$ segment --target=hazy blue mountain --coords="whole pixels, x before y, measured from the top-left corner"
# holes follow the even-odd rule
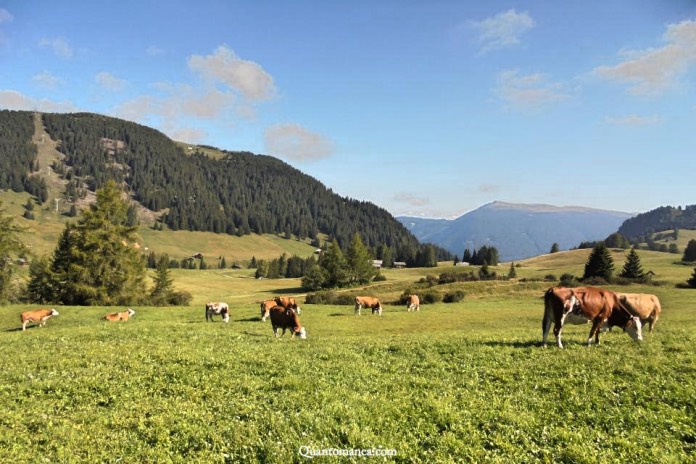
[[[495,246],[499,251],[501,261],[517,260],[548,253],[554,243],[558,243],[561,250],[573,248],[583,241],[602,240],[612,233],[617,231],[624,221],[634,215],[630,213],[579,207],[561,207],[537,204],[516,204],[501,202],[492,202],[452,220],[444,219],[428,219],[402,216],[396,218],[422,242],[432,242],[461,257],[466,247],[472,251],[484,245]]]

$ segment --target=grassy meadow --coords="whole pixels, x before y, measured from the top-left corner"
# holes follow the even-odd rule
[[[657,293],[663,303],[663,316],[640,345],[618,330],[603,334],[601,346],[585,346],[589,326],[569,326],[564,329],[564,349],[540,348],[543,291],[553,283],[528,281],[467,282],[433,287],[442,290],[463,289],[467,296],[460,303],[423,305],[420,312],[408,313],[404,307],[386,304],[384,316],[355,316],[351,305],[303,305],[301,319],[309,339],[273,338],[270,322],[260,322],[257,301],[276,294],[301,295],[298,280],[255,280],[250,270],[172,271],[176,288],[194,294],[193,306],[168,308],[136,307],[136,316],[126,323],[105,323],[100,316],[122,308],[65,307],[43,327],[19,331],[19,314],[29,306],[0,307],[0,462],[76,462],[174,463],[303,462],[316,454],[366,450],[380,457],[313,457],[312,462],[458,462],[679,463],[696,461],[696,290],[676,289],[673,284],[687,279],[693,268],[673,264],[674,254],[640,252],[646,270],[651,268],[666,285],[621,287],[614,290]],[[550,274],[581,274],[587,250],[577,250],[521,261],[517,276],[530,280]],[[418,289],[420,278],[455,268],[444,266],[434,269],[385,270],[386,281],[348,292],[371,294],[393,303],[405,288]],[[232,313],[230,324],[205,322],[203,304],[209,299],[229,301]],[[509,262],[494,269],[500,274],[508,273]],[[618,270],[624,260],[614,260]]]

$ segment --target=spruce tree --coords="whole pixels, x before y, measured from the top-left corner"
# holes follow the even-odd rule
[[[348,281],[348,268],[346,259],[335,237],[321,257],[318,264],[323,268],[326,273],[326,278],[324,282],[324,288],[339,288],[345,286]]]
[[[690,279],[687,280],[687,283],[690,287],[695,288],[696,288],[696,268],[694,268],[694,270]]]
[[[557,243],[553,243],[551,248],[550,251],[551,254],[559,252],[559,244]]]
[[[156,272],[154,278],[154,287],[151,292],[151,304],[158,306],[166,305],[169,301],[173,293],[173,280],[170,276],[169,263],[169,258],[166,253],[159,256],[156,265]]]
[[[682,262],[696,262],[696,239],[691,239],[688,243],[684,251]]]
[[[645,278],[645,274],[642,267],[641,263],[640,258],[635,248],[632,248],[628,254],[622,270],[619,277],[635,280],[641,280]]]
[[[592,250],[585,265],[583,279],[586,279],[596,277],[603,279],[608,282],[612,279],[614,268],[614,264],[610,252],[603,242],[599,242]]]
[[[134,234],[137,227],[126,226],[128,204],[121,198],[121,191],[113,181],[108,181],[103,188],[97,190],[97,200],[75,225],[69,224],[65,228],[54,253],[51,268],[56,290],[54,301],[71,305],[107,305],[134,304],[142,301],[145,294],[145,269],[138,251],[129,245],[135,241]]]
[[[0,302],[5,301],[11,297],[11,284],[15,266],[13,260],[24,250],[24,246],[18,236],[21,228],[15,224],[13,216],[5,216],[3,207],[0,201]]]
[[[515,266],[513,261],[510,266],[510,269],[508,275],[509,278],[516,278],[517,276]]]
[[[376,270],[372,264],[372,257],[369,251],[365,246],[362,241],[360,234],[356,233],[353,237],[346,253],[346,260],[348,267],[348,274],[347,276],[349,284],[367,284],[376,276]]]

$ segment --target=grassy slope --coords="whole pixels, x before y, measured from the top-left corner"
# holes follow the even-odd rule
[[[696,348],[693,291],[675,289],[673,285],[657,287],[633,286],[629,290],[656,293],[663,302],[664,314],[653,333],[639,346],[618,330],[602,335],[602,347],[584,347],[588,327],[572,325],[564,330],[565,350],[539,348],[542,306],[540,296],[549,283],[493,282],[456,284],[468,293],[462,303],[424,305],[419,313],[407,313],[403,307],[387,306],[384,317],[355,317],[351,306],[305,305],[301,318],[310,335],[306,341],[273,338],[270,325],[259,321],[257,301],[277,293],[298,294],[297,280],[254,280],[249,270],[177,271],[173,272],[176,286],[194,292],[195,306],[175,308],[136,308],[136,318],[124,324],[107,324],[99,319],[111,308],[65,308],[43,328],[17,332],[20,305],[0,309],[0,344],[5,348],[0,363],[0,455],[13,462],[36,462],[37,458],[61,462],[300,462],[299,447],[351,449],[396,449],[395,462],[689,462],[695,450]],[[580,275],[586,251],[571,251],[522,262],[521,277],[567,272]],[[388,280],[358,291],[391,299],[426,275],[452,269],[444,266],[437,269],[384,270]],[[232,307],[231,323],[205,323],[202,303],[207,299],[227,299]],[[641,251],[641,257],[660,275],[670,276],[689,269],[671,264],[668,258]],[[336,462],[318,458],[314,462]],[[497,271],[508,272],[504,264]]]

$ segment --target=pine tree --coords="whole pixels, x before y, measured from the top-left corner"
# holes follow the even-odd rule
[[[592,250],[585,265],[583,279],[595,277],[601,278],[608,282],[612,279],[614,267],[613,259],[607,247],[600,241]]]
[[[348,281],[347,263],[343,253],[335,237],[321,257],[319,263],[326,273],[326,278],[324,284],[324,288],[339,288],[345,286]]]
[[[169,301],[173,293],[173,280],[170,276],[169,265],[169,258],[166,253],[161,255],[157,261],[156,267],[156,271],[154,279],[154,287],[151,292],[151,303],[157,306],[166,305]]]
[[[557,243],[553,243],[551,248],[550,251],[551,254],[559,252],[559,244]]]
[[[687,283],[690,287],[695,288],[696,288],[696,268],[694,268],[694,270],[690,279],[687,280]]]
[[[360,234],[356,233],[353,237],[346,253],[346,260],[348,267],[348,272],[347,279],[349,284],[367,284],[376,276],[376,270],[372,264],[372,258],[369,251],[363,243]]]
[[[0,201],[0,302],[5,301],[11,297],[11,284],[15,266],[12,259],[16,257],[23,251],[24,246],[18,236],[22,229],[15,224],[13,216],[5,216],[3,207]]]
[[[636,280],[641,280],[645,278],[645,274],[642,267],[641,263],[640,258],[635,248],[632,248],[628,254],[622,270],[618,277]]]
[[[684,251],[682,262],[696,262],[696,239],[691,239],[688,243]]]
[[[508,275],[509,278],[516,278],[517,276],[515,266],[513,261],[510,266],[510,269]]]
[[[97,200],[75,225],[67,224],[53,255],[51,269],[56,291],[53,300],[64,304],[77,305],[100,305],[133,304],[143,300],[145,293],[145,269],[138,251],[127,244],[134,242],[135,227],[126,226],[128,205],[121,198],[121,191],[113,181],[108,181],[97,193]]]
[[[225,257],[222,257],[219,264],[219,268],[222,269],[226,269],[227,267],[227,266],[226,262]]]

